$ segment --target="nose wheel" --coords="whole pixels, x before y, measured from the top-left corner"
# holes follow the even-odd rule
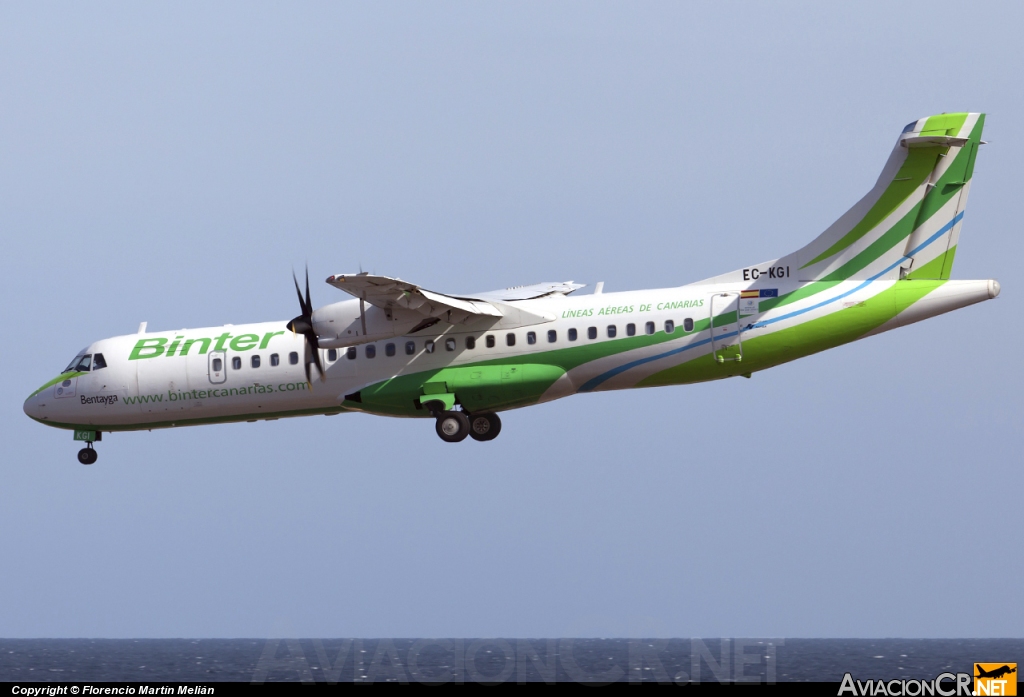
[[[73,431],[74,440],[80,442],[84,442],[86,447],[82,448],[78,453],[78,459],[81,464],[86,465],[94,464],[98,458],[98,454],[93,448],[94,442],[102,440],[102,432],[90,430],[81,429]]]
[[[93,445],[90,441],[85,448],[81,449],[78,453],[78,459],[81,464],[86,465],[94,464],[98,458],[98,452],[93,447]]]

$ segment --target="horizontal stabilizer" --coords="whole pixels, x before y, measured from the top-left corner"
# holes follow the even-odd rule
[[[959,112],[933,115],[910,123],[903,129],[874,187],[866,195],[816,238],[802,248],[788,255],[709,279],[702,282],[750,281],[765,273],[762,269],[780,269],[800,282],[836,282],[850,280],[949,279],[958,241],[985,119],[982,113]]]

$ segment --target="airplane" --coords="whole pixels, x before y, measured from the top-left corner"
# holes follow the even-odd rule
[[[1010,665],[1004,665],[991,671],[986,671],[976,664],[977,672],[976,678],[992,678],[996,679],[1001,678],[1006,675],[1011,674],[1016,672],[1016,667],[1011,668]]]
[[[87,465],[98,460],[94,444],[106,433],[351,412],[434,420],[437,435],[446,442],[493,440],[501,431],[500,413],[581,393],[684,384],[743,376],[996,297],[1001,289],[997,280],[950,280],[985,117],[982,113],[942,113],[913,121],[902,130],[873,189],[821,234],[793,253],[678,287],[606,293],[599,283],[591,294],[572,294],[585,286],[569,280],[464,295],[436,292],[400,279],[366,273],[331,275],[326,283],[353,297],[317,308],[312,303],[307,269],[304,295],[293,275],[302,313],[291,320],[149,333],[144,322],[136,334],[102,339],[79,351],[64,371],[31,394],[23,405],[27,415],[44,425],[70,430],[83,445],[78,460]]]

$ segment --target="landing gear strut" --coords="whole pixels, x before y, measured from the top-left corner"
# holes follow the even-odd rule
[[[92,442],[87,442],[86,447],[82,449],[78,452],[78,459],[81,464],[86,465],[94,464],[98,458],[98,454],[96,450],[94,450]]]
[[[78,452],[78,459],[81,464],[86,465],[94,464],[98,458],[98,454],[93,448],[94,442],[102,440],[102,432],[89,430],[74,430],[74,440],[82,442],[84,441],[86,446]]]

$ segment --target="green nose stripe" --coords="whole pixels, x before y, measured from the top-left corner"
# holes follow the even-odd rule
[[[83,372],[68,372],[60,375],[44,384],[30,395],[29,398],[33,397],[49,387],[65,380],[71,379],[86,374]]]

